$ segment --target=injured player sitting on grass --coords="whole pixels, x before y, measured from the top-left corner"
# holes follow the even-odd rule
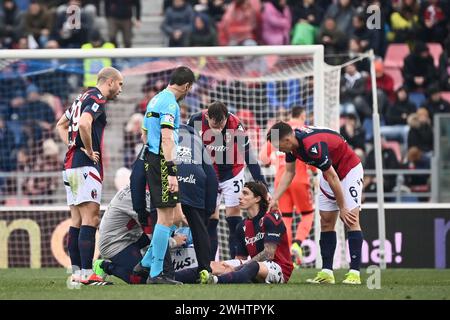
[[[290,254],[290,250],[285,227],[281,214],[277,211],[268,212],[267,187],[261,182],[247,182],[244,187],[239,199],[240,210],[246,210],[248,217],[237,226],[236,234],[238,242],[236,259],[222,262],[211,262],[212,274],[203,270],[200,274],[200,282],[204,284],[261,282],[270,283],[287,283],[293,270],[293,265]],[[175,280],[185,283],[194,283],[196,278],[196,268],[182,270],[175,273]]]

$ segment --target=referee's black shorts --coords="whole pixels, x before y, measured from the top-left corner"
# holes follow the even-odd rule
[[[145,157],[145,169],[147,181],[149,188],[152,204],[156,208],[168,208],[175,207],[179,201],[178,192],[173,193],[169,191],[168,174],[168,170],[166,165],[166,161],[162,155],[157,155],[150,152],[146,152]]]

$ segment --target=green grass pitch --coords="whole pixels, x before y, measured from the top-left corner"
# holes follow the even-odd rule
[[[312,277],[316,271],[311,269],[305,269],[295,270],[288,284],[280,285],[251,284],[229,285],[184,285],[175,287],[164,285],[138,285],[134,286],[128,285],[116,278],[112,278],[114,286],[96,287],[82,287],[78,289],[69,289],[66,284],[67,275],[64,269],[0,269],[0,299],[118,299],[151,299],[176,300],[180,299],[193,300],[199,299],[206,300],[257,300],[261,299],[272,300],[281,299],[285,300],[350,299],[432,299],[440,300],[450,298],[450,269],[441,270],[427,269],[390,269],[381,272],[381,288],[369,290],[365,282],[371,275],[362,270],[362,278],[363,284],[359,286],[350,286],[341,284],[331,285],[312,285],[306,283],[306,279]],[[336,282],[342,281],[345,271],[339,270],[335,272]]]

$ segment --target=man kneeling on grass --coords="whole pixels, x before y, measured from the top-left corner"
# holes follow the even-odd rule
[[[262,282],[269,283],[284,283],[288,282],[293,269],[286,229],[281,215],[278,211],[267,212],[268,204],[268,192],[266,186],[260,182],[247,182],[244,187],[239,200],[240,210],[246,210],[248,217],[237,226],[236,233],[238,241],[236,259],[230,261],[211,263],[212,273],[202,271],[200,275],[201,284]],[[194,283],[196,274],[192,269],[185,269],[175,273],[175,279],[184,283]],[[246,261],[250,255],[251,260]]]

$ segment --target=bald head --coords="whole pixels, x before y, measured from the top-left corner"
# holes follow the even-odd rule
[[[97,83],[100,84],[104,83],[105,81],[110,79],[114,80],[118,80],[122,79],[122,75],[121,75],[120,71],[112,67],[103,67],[99,72],[97,76]]]
[[[120,72],[116,69],[112,67],[106,67],[101,69],[97,77],[97,87],[108,100],[112,100],[116,98],[120,93],[122,89],[123,83],[123,78]]]

